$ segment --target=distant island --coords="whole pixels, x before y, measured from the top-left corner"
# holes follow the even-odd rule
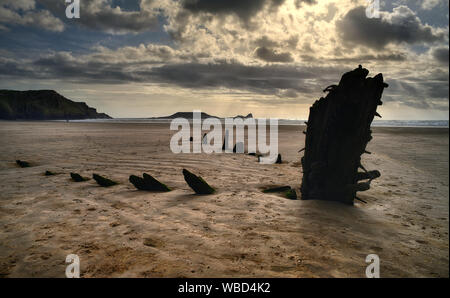
[[[192,119],[193,117],[193,112],[178,112],[169,116],[159,117],[152,117],[148,119],[172,119],[179,118]],[[222,119],[221,117],[213,116],[203,112],[201,112],[201,117],[202,119],[209,118],[215,118]],[[252,113],[250,113],[246,116],[239,115],[231,118],[241,118],[245,119],[249,118],[253,118],[253,117]]]
[[[104,113],[97,113],[96,109],[88,106],[85,102],[75,102],[62,96],[53,90],[34,90],[26,91],[0,90],[0,119],[7,120],[65,120],[88,119],[111,119],[111,117]]]
[[[241,118],[245,119],[249,118],[253,118],[253,117],[252,113],[250,113],[246,116],[239,115],[232,118]]]

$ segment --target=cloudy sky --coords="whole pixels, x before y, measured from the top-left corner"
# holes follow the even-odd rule
[[[197,109],[219,116],[253,113],[257,117],[273,117],[295,119],[307,119],[309,106],[324,93],[320,90],[338,82],[342,73],[354,69],[360,64],[369,69],[372,76],[381,72],[390,86],[385,90],[381,112],[384,119],[448,119],[449,93],[449,0],[407,0],[381,1],[380,18],[366,18],[367,0],[159,0],[81,0],[80,19],[66,19],[64,0],[0,0],[0,89],[53,89],[72,100],[83,101],[114,117],[143,117],[167,115],[179,111],[190,111]]]

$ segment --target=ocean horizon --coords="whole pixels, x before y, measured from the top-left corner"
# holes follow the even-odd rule
[[[425,127],[438,128],[449,128],[449,120],[373,120],[371,127],[420,127],[427,128]],[[91,122],[114,123],[148,123],[161,124],[168,123],[174,119],[167,119],[159,118],[161,119],[139,118],[114,118],[112,119],[92,119],[74,120],[70,120],[70,122]],[[279,119],[279,125],[304,125],[307,120]],[[65,120],[53,120],[56,121],[67,121]],[[223,122],[223,119],[220,120]]]

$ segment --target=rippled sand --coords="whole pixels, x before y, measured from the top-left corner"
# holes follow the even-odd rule
[[[299,161],[302,155],[297,152],[304,144],[303,126],[280,126],[280,151],[285,161],[282,165],[259,165],[255,157],[239,154],[171,154],[168,143],[172,134],[167,125],[144,124],[26,122],[0,122],[0,277],[64,277],[66,255],[73,253],[80,255],[82,277],[365,277],[365,256],[373,252],[381,257],[381,277],[449,277],[449,179],[448,175],[449,141],[448,129],[376,128],[368,148],[373,154],[364,156],[363,163],[367,169],[379,169],[383,176],[373,183],[371,190],[360,195],[368,204],[357,203],[352,207],[330,202],[291,200],[272,194],[265,194],[260,191],[262,187],[273,184],[290,185],[298,190],[302,176]],[[151,174],[175,189],[167,194],[137,191],[128,181],[129,174]],[[219,191],[210,196],[196,196],[185,183],[181,171],[184,167],[201,176]],[[94,171],[120,182],[118,186],[102,189],[92,180],[81,183],[73,183],[68,176],[71,171],[90,177]],[[32,168],[18,168],[14,162],[17,158],[34,163]],[[43,176],[47,169],[59,174],[54,176]]]

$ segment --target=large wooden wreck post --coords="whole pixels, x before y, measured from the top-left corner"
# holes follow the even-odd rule
[[[302,158],[303,176],[301,189],[302,199],[313,199],[337,201],[352,205],[357,192],[369,190],[371,180],[380,177],[379,171],[368,171],[361,165],[361,155],[366,152],[367,143],[372,139],[370,126],[375,116],[380,116],[376,110],[378,105],[382,104],[381,100],[382,92],[388,85],[383,82],[383,75],[379,74],[372,78],[367,78],[369,71],[360,66],[356,69],[343,75],[338,85],[331,85],[323,91],[328,92],[327,96],[317,101],[312,105],[307,123],[304,158]]]

